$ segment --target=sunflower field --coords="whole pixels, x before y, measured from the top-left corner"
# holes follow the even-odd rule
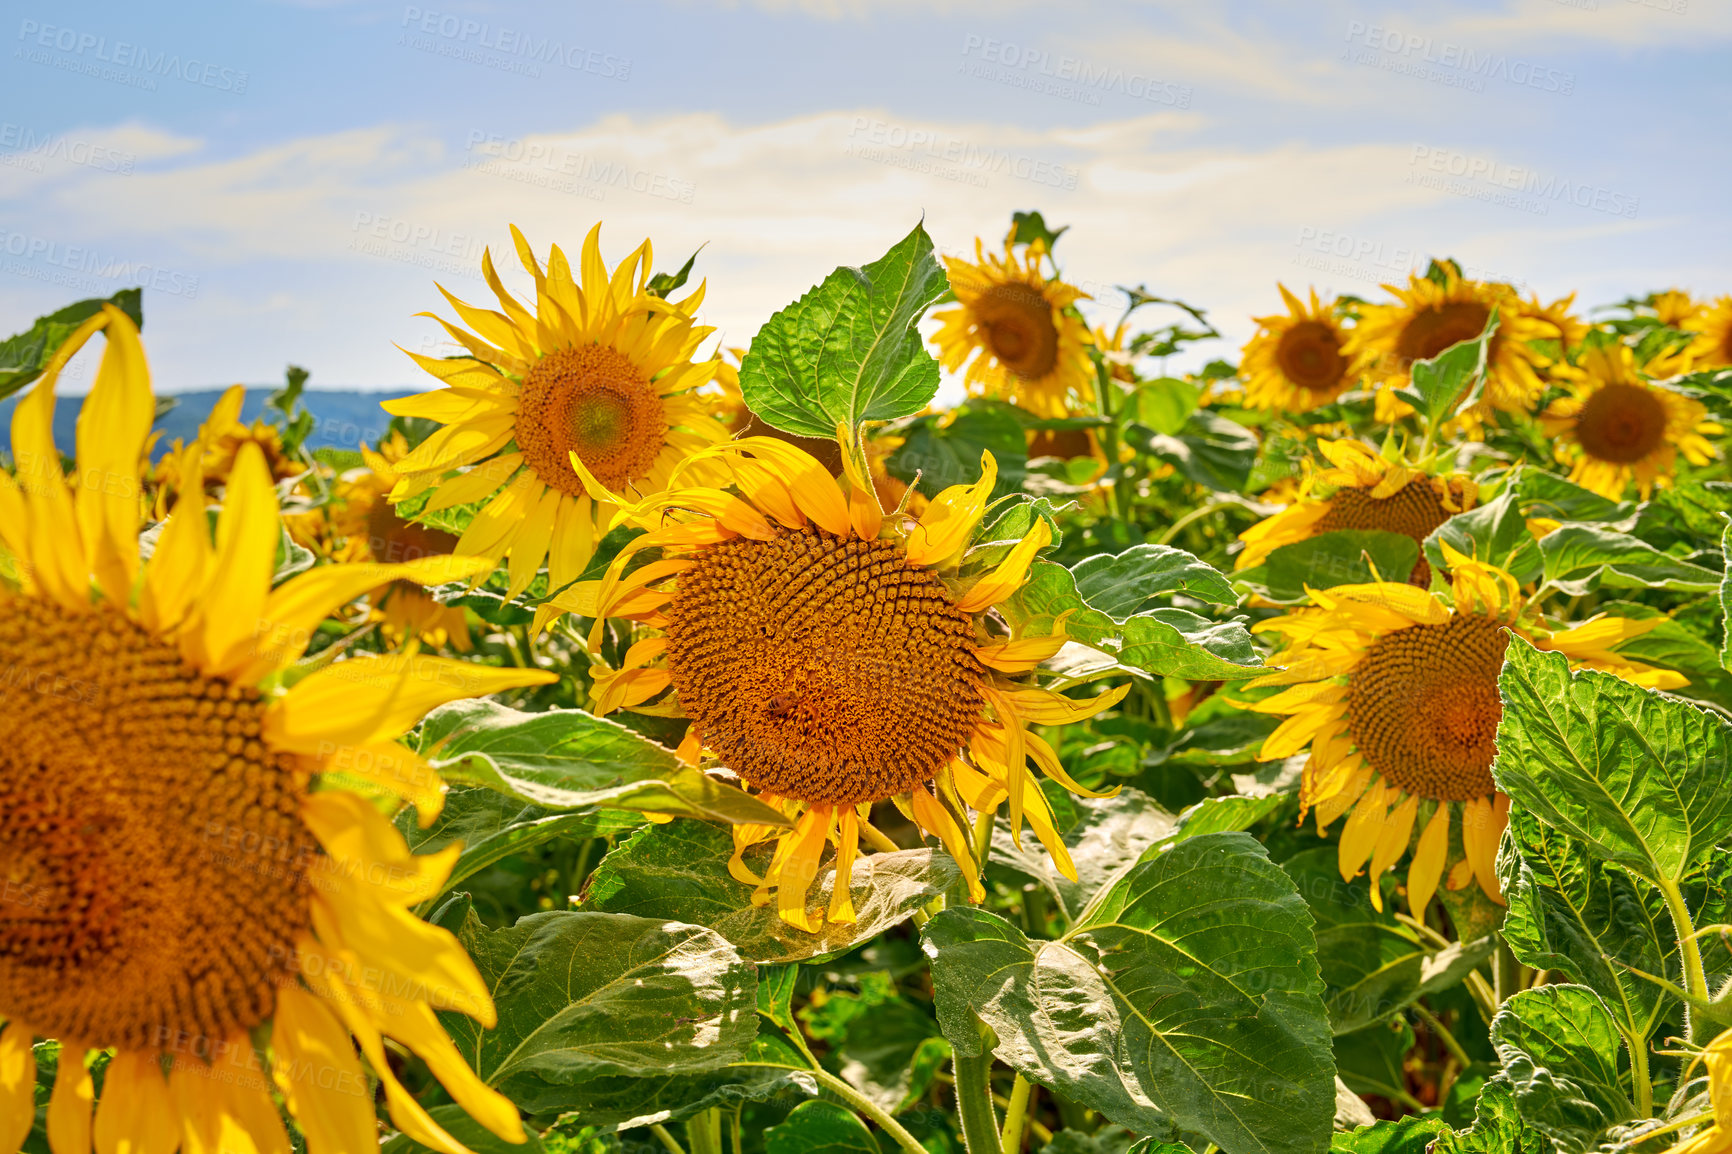
[[[0,1154],[605,1154],[1018,1154],[1562,1154],[1732,1151],[1732,643],[1728,639],[1732,304],[1665,290],[1591,308],[1469,278],[1443,257],[1373,300],[1276,287],[1249,343],[1232,350],[1197,305],[1129,286],[1112,327],[1090,325],[1058,259],[1063,231],[1029,211],[967,253],[940,257],[923,226],[865,265],[834,269],[734,350],[712,340],[692,262],[659,269],[648,241],[609,269],[595,228],[571,253],[519,233],[483,304],[444,294],[434,317],[458,355],[415,355],[425,391],[385,402],[389,434],[357,451],[312,447],[302,369],[247,423],[237,385],[190,440],[160,444],[138,290],[67,306],[0,346],[0,393],[17,404],[0,479]],[[101,357],[69,445],[54,438],[55,383],[81,348]]]

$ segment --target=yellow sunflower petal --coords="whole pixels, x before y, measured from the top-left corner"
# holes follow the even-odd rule
[[[35,1109],[36,1064],[33,1051],[33,1036],[21,1023],[13,1022],[0,1031],[0,1154],[17,1154],[34,1123]]]
[[[63,1052],[50,1098],[46,1119],[49,1144],[53,1154],[90,1154],[92,1141],[92,1118],[94,1103],[94,1084],[81,1050],[69,1047]]]
[[[291,985],[279,991],[273,1022],[272,1043],[277,1059],[273,1064],[273,1075],[307,1143],[308,1154],[349,1154],[357,1150],[371,1150],[378,1140],[371,1088],[345,1028],[317,997]]]
[[[997,464],[991,453],[983,450],[981,458],[982,476],[975,484],[948,487],[932,500],[909,536],[906,546],[907,557],[911,563],[940,569],[960,554],[981,517],[997,478]]]
[[[1408,848],[1417,812],[1418,797],[1409,795],[1391,811],[1378,835],[1370,867],[1371,898],[1375,908],[1382,911],[1381,876],[1402,857]]]
[[[1449,846],[1450,804],[1445,802],[1439,802],[1418,841],[1407,878],[1409,912],[1416,919],[1421,920],[1443,874]]]
[[[111,603],[128,603],[139,568],[138,533],[141,458],[154,416],[154,401],[144,354],[131,319],[113,305],[104,305],[106,347],[94,382],[79,414],[76,433],[78,469],[76,505],[85,554],[90,560],[99,584]]]
[[[1037,517],[1032,528],[992,573],[984,577],[968,590],[958,603],[958,609],[966,613],[981,612],[1010,596],[1022,585],[1037,554],[1051,542],[1051,532],[1045,520]]]

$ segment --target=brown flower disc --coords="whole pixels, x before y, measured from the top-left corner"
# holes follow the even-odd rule
[[[320,859],[319,845],[298,816],[309,778],[296,759],[267,750],[258,739],[264,706],[255,691],[198,675],[176,651],[110,609],[74,613],[46,601],[0,593],[0,870],[0,1015],[80,1046],[204,1052],[269,1017],[277,989],[296,974],[295,942],[310,926],[308,874]]]
[[[1592,457],[1617,464],[1629,464],[1641,460],[1663,444],[1667,423],[1667,413],[1663,402],[1649,390],[1636,385],[1608,384],[1598,389],[1587,398],[1578,417],[1576,435],[1584,451]]]
[[[809,529],[763,541],[741,540],[706,547],[678,580],[678,592],[668,608],[668,665],[681,702],[707,746],[746,781],[775,794],[822,804],[880,801],[931,780],[962,747],[981,714],[980,665],[972,653],[973,627],[935,574],[911,564],[893,542],[844,539]]]
[[[1365,762],[1389,783],[1415,796],[1442,801],[1459,801],[1490,795],[1495,787],[1490,771],[1501,712],[1498,677],[1508,638],[1502,623],[1477,614],[1460,614],[1439,625],[1416,625],[1391,632],[1375,642],[1352,673],[1348,699],[1349,730]]]
[[[1333,391],[1341,384],[1347,363],[1341,352],[1340,342],[1334,327],[1320,321],[1309,320],[1295,323],[1282,335],[1275,351],[1275,358],[1283,374],[1294,384],[1310,392],[1325,393]]]
[[[996,358],[1013,373],[1025,379],[1040,379],[1051,373],[1056,365],[1058,352],[1058,330],[1054,320],[1052,306],[1039,290],[1027,284],[1013,282],[994,285],[983,292],[971,308],[986,335],[986,342]]]
[[[530,467],[545,484],[573,496],[585,493],[581,480],[569,461],[574,452],[601,484],[618,493],[649,473],[664,446],[668,425],[662,400],[645,374],[622,353],[605,345],[592,344],[554,350],[539,358],[526,377],[519,395],[515,429],[516,441]]]

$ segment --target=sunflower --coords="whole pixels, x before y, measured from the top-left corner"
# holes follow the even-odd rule
[[[933,337],[943,368],[954,373],[966,364],[965,385],[969,394],[1008,401],[1043,417],[1055,418],[1094,411],[1094,370],[1086,351],[1091,333],[1073,306],[1089,294],[1041,271],[1048,252],[1044,240],[1031,241],[1017,256],[1014,227],[1005,240],[1005,256],[986,255],[977,237],[975,263],[949,256],[943,258],[958,306],[932,314],[942,324]]]
[[[435,1017],[435,1010],[463,1012],[491,1026],[496,1017],[487,988],[455,937],[412,916],[408,907],[439,892],[458,849],[417,857],[372,801],[337,785],[329,773],[414,803],[429,823],[443,800],[436,772],[394,740],[436,703],[551,680],[553,675],[399,656],[334,662],[280,690],[281,671],[302,654],[308,632],[331,610],[387,579],[448,580],[474,571],[467,559],[319,567],[270,588],[281,530],[265,454],[256,444],[238,448],[213,539],[205,514],[202,442],[182,448],[183,493],[147,561],[139,552],[140,469],[154,405],[138,332],[125,314],[107,305],[69,338],[14,416],[15,480],[0,471],[0,538],[19,562],[19,581],[0,584],[0,880],[0,1152],[16,1154],[35,1117],[35,1037],[58,1038],[61,1052],[46,1119],[53,1154],[290,1149],[275,1094],[298,1123],[310,1154],[349,1154],[378,1144],[370,1068],[402,1133],[445,1154],[465,1151],[398,1083],[382,1035],[421,1056],[454,1099],[502,1139],[524,1141],[516,1108],[474,1076]],[[68,358],[101,329],[108,345],[78,422],[76,474],[65,478],[51,435],[55,380]],[[110,1054],[98,1103],[90,1064],[101,1051]]]
[[[1703,305],[1693,300],[1689,293],[1682,290],[1672,289],[1652,295],[1651,306],[1655,317],[1664,325],[1677,329],[1684,329],[1688,323],[1703,311]]]
[[[1449,872],[1449,888],[1460,889],[1476,878],[1488,897],[1502,902],[1494,861],[1510,803],[1490,776],[1501,709],[1498,678],[1510,628],[1543,649],[1562,652],[1575,662],[1657,689],[1685,685],[1682,676],[1619,658],[1610,647],[1646,632],[1662,620],[1637,621],[1603,615],[1552,633],[1543,628],[1508,573],[1465,557],[1446,543],[1443,547],[1452,575],[1453,604],[1409,585],[1381,582],[1310,591],[1313,606],[1260,623],[1254,631],[1279,633],[1287,645],[1269,661],[1284,668],[1246,684],[1290,687],[1248,708],[1287,718],[1265,741],[1258,760],[1277,760],[1310,749],[1301,784],[1302,814],[1315,807],[1319,834],[1351,809],[1340,840],[1339,867],[1344,880],[1355,877],[1370,863],[1372,901],[1381,910],[1380,877],[1406,854],[1416,828],[1420,831],[1407,881],[1409,909],[1420,918],[1450,860],[1452,819],[1464,854]]]
[[[1647,381],[1636,368],[1631,348],[1617,343],[1589,349],[1580,360],[1585,379],[1570,386],[1572,395],[1553,401],[1540,416],[1541,429],[1554,442],[1557,460],[1572,467],[1569,479],[1610,499],[1620,500],[1633,478],[1644,501],[1656,486],[1669,487],[1680,452],[1693,465],[1707,464],[1717,453],[1705,436],[1721,434],[1723,427],[1709,419],[1702,403]]]
[[[1446,266],[1441,283],[1422,275],[1411,275],[1406,290],[1394,285],[1382,286],[1398,299],[1394,304],[1366,306],[1347,340],[1346,354],[1361,361],[1371,381],[1378,386],[1377,419],[1389,422],[1412,411],[1393,391],[1407,386],[1414,361],[1433,359],[1453,345],[1480,336],[1495,308],[1500,323],[1489,344],[1484,395],[1473,411],[1481,419],[1492,410],[1527,412],[1546,387],[1542,373],[1555,362],[1535,349],[1529,342],[1559,339],[1559,323],[1535,312],[1506,284],[1468,280]]]
[[[1249,408],[1301,413],[1332,402],[1358,381],[1354,361],[1344,352],[1348,335],[1337,318],[1337,303],[1322,304],[1313,288],[1307,305],[1281,285],[1277,285],[1289,314],[1254,318],[1260,329],[1243,348],[1241,374],[1245,381],[1245,403]]]
[[[1301,487],[1297,501],[1240,534],[1244,547],[1235,562],[1236,570],[1261,564],[1277,548],[1336,530],[1380,530],[1402,534],[1419,543],[1453,514],[1474,507],[1478,487],[1465,475],[1436,476],[1389,460],[1360,441],[1318,441],[1318,449],[1333,467],[1311,473]],[[1408,578],[1411,584],[1424,588],[1430,585],[1430,566],[1422,554]]]
[[[566,585],[583,571],[617,509],[589,498],[568,461],[573,452],[614,492],[648,494],[662,490],[677,462],[728,434],[706,399],[693,393],[715,375],[719,361],[690,359],[712,329],[694,324],[704,287],[675,303],[646,291],[653,252],[647,240],[609,275],[599,253],[599,223],[586,238],[576,279],[558,245],[552,248],[545,271],[519,230],[511,228],[519,257],[537,288],[534,313],[504,289],[485,251],[481,271],[505,312],[475,308],[440,290],[473,333],[441,320],[448,333],[473,355],[444,360],[408,353],[420,366],[446,383],[444,388],[382,404],[393,415],[431,419],[445,425],[395,465],[401,479],[390,495],[393,503],[435,489],[425,508],[432,511],[488,500],[457,543],[456,552],[497,561],[509,555],[508,598],[523,593],[546,561],[553,589]]]
[[[395,431],[375,449],[362,445],[365,468],[349,471],[336,481],[332,503],[315,513],[284,518],[295,537],[317,553],[338,561],[395,563],[453,554],[459,540],[449,533],[399,517],[387,498],[400,479],[395,466],[410,452],[405,436]],[[448,644],[462,652],[472,648],[467,621],[461,607],[441,603],[415,582],[398,580],[369,591],[373,619],[381,623],[387,637],[401,645],[403,638],[414,638],[436,647]]]
[[[1719,297],[1711,305],[1705,304],[1681,323],[1682,330],[1697,334],[1685,351],[1691,369],[1707,369],[1732,365],[1732,295]]]
[[[306,471],[306,466],[288,456],[282,445],[280,432],[275,426],[258,419],[248,425],[240,420],[246,389],[236,384],[222,394],[198,432],[195,442],[203,446],[200,467],[205,487],[213,490],[227,482],[242,446],[253,445],[261,452],[273,482],[296,477]],[[178,438],[154,471],[156,517],[165,516],[174,496],[183,488],[182,464],[186,447]]]
[[[1667,1154],[1725,1154],[1732,1149],[1732,1030],[1726,1030],[1717,1035],[1703,1050],[1699,1059],[1706,1068],[1711,1114],[1711,1121],[1691,1136],[1668,1149]],[[1693,1062],[1684,1077],[1689,1079],[1694,1067]]]
[[[837,879],[827,914],[830,922],[854,921],[848,880],[862,838],[878,848],[895,848],[868,820],[872,804],[889,800],[920,828],[938,837],[960,864],[977,901],[984,895],[967,830],[969,808],[984,816],[1008,799],[1012,835],[1020,837],[1024,818],[1068,877],[1075,870],[1025,762],[1030,757],[1049,777],[1082,794],[1045,740],[1025,727],[1079,721],[1120,701],[1128,686],[1081,701],[1035,685],[1032,672],[1065,643],[1062,625],[1049,636],[1006,636],[987,614],[1019,588],[1051,533],[1041,520],[987,572],[958,579],[959,565],[996,480],[996,465],[985,453],[980,481],[943,490],[920,518],[883,515],[857,465],[846,469],[847,492],[814,456],[774,438],[752,437],[716,447],[709,455],[730,461],[735,491],[698,487],[673,490],[628,509],[629,518],[651,530],[629,544],[602,580],[575,588],[558,606],[594,619],[593,651],[609,618],[634,624],[634,640],[617,670],[601,667],[594,686],[594,712],[636,708],[682,713],[691,722],[679,752],[689,764],[700,764],[705,749],[790,820],[790,828],[737,825],[731,872],[792,925],[815,931],[824,915],[810,914],[806,901],[827,844],[835,845]],[[778,843],[766,874],[758,876],[743,861],[745,850],[773,838]],[[659,558],[625,574],[631,555],[659,547]],[[671,686],[674,699],[646,706]]]

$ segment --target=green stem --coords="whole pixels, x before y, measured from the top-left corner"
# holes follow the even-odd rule
[[[685,1154],[684,1150],[668,1131],[661,1124],[652,1124],[649,1128],[653,1134],[659,1139],[670,1154]]]
[[[1456,1038],[1430,1010],[1416,1001],[1411,1008],[1439,1040],[1459,1064],[1464,1068],[1470,1064],[1470,1059]]]
[[[1180,517],[1172,523],[1164,534],[1157,539],[1157,544],[1165,545],[1170,544],[1184,528],[1204,517],[1231,506],[1233,502],[1222,501],[1202,505]]]
[[[1500,1006],[1522,989],[1520,974],[1522,968],[1500,932],[1497,937],[1497,944],[1493,959],[1495,984],[1494,989],[1496,1003]]]
[[[724,1154],[721,1135],[721,1116],[719,1108],[712,1107],[701,1112],[689,1120],[686,1127],[688,1143],[692,1154]]]
[[[967,1154],[998,1154],[1002,1151],[1000,1127],[992,1101],[990,1086],[990,1073],[993,1062],[992,1050],[983,1043],[983,1054],[971,1057],[958,1053],[953,1056],[956,1101]]]
[[[1640,1038],[1626,1038],[1632,1061],[1632,1076],[1638,1117],[1647,1118],[1653,1114],[1653,1090],[1649,1073],[1648,1050],[1646,1039]]]
[[[927,1150],[890,1114],[862,1095],[847,1083],[822,1068],[814,1068],[809,1072],[819,1084],[843,1100],[854,1110],[872,1120],[902,1149],[909,1154],[928,1154]]]
[[[1693,996],[1705,1002],[1709,998],[1698,938],[1680,887],[1674,881],[1658,881],[1659,885],[1672,918],[1679,945],[1685,989]],[[1687,1032],[1692,1042],[1703,1046],[1710,1040],[1712,1027],[1693,1008],[1686,1006]]]
[[[1007,1109],[1001,1141],[1002,1154],[1019,1154],[1022,1146],[1024,1125],[1027,1118],[1032,1086],[1021,1074],[1017,1073]]]

